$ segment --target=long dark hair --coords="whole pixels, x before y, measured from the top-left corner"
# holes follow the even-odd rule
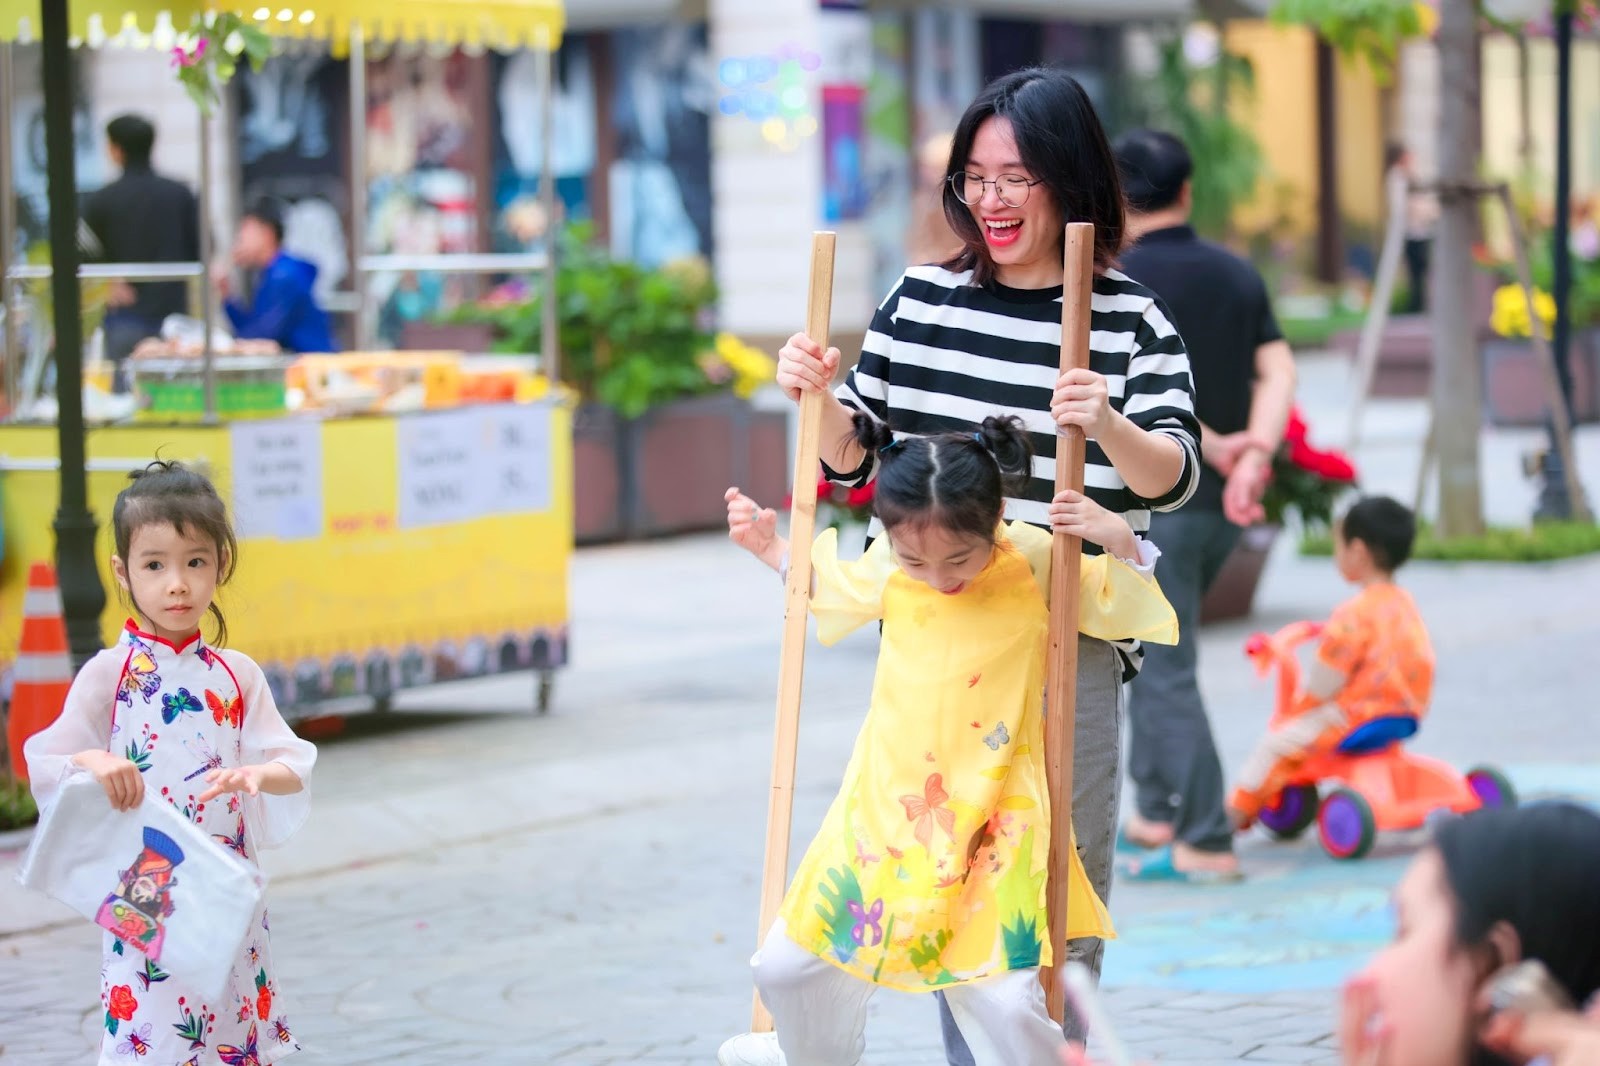
[[[1067,221],[1086,221],[1095,225],[1095,263],[1097,272],[1112,268],[1122,244],[1125,224],[1125,204],[1116,161],[1092,103],[1080,83],[1064,70],[1033,66],[1001,77],[990,83],[971,104],[955,128],[942,196],[945,216],[965,247],[942,266],[957,273],[972,269],[977,284],[988,284],[996,270],[971,209],[958,198],[948,179],[966,169],[979,126],[992,117],[1008,119],[1024,166],[1050,193]]]
[[[879,456],[873,509],[886,529],[937,527],[992,542],[1003,513],[1005,496],[1021,493],[1031,475],[1032,448],[1020,419],[1015,416],[990,416],[977,432],[895,438],[887,425],[862,412],[853,418],[856,442]]]
[[[1578,1006],[1600,991],[1600,814],[1571,803],[1542,803],[1518,809],[1481,811],[1441,825],[1433,842],[1442,859],[1448,888],[1455,901],[1456,942],[1466,951],[1487,952],[1491,930],[1502,921],[1516,931],[1523,959],[1538,959]],[[1504,1062],[1480,1047],[1472,1061],[1479,1066]],[[1485,956],[1487,967],[1496,968],[1508,961]]]
[[[119,493],[112,511],[112,527],[117,556],[128,564],[133,532],[147,525],[170,525],[182,536],[194,535],[212,542],[217,555],[219,589],[232,577],[237,556],[237,543],[224,503],[211,481],[199,472],[179,462],[158,460],[129,475],[130,484]],[[208,610],[216,624],[216,647],[226,644],[227,623],[214,598]],[[134,610],[145,613],[135,600]]]

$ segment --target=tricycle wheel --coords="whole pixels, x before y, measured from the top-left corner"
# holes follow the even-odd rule
[[[1369,852],[1375,842],[1376,832],[1375,820],[1369,804],[1358,792],[1342,788],[1333,792],[1322,802],[1318,815],[1319,840],[1324,850],[1330,857],[1340,860],[1352,860],[1361,858]]]
[[[1495,768],[1484,766],[1480,766],[1469,770],[1465,776],[1469,787],[1479,800],[1482,808],[1490,809],[1505,808],[1515,808],[1518,804],[1518,798],[1514,787],[1505,774]]]
[[[1297,838],[1317,820],[1319,796],[1316,786],[1312,784],[1287,786],[1269,805],[1262,808],[1257,819],[1275,838],[1282,840],[1292,840]]]

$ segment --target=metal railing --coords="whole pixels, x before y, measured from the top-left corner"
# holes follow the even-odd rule
[[[545,252],[532,253],[460,253],[367,255],[360,257],[359,268],[364,273],[429,272],[483,275],[487,274],[543,272],[549,265],[549,257]]]
[[[205,268],[198,262],[181,263],[141,263],[81,264],[78,270],[78,278],[85,280],[120,280],[132,282],[177,281],[203,277]],[[53,268],[47,264],[19,264],[6,270],[6,278],[11,281],[34,280],[45,280],[53,277]]]
[[[54,275],[50,264],[15,264],[6,268],[0,288],[0,310],[4,323],[1,352],[5,355],[5,392],[19,407],[28,406],[37,395],[42,381],[47,350],[43,345],[33,344],[24,355],[15,327],[18,319],[17,311],[22,301],[17,299],[15,288],[21,282],[49,280]],[[78,266],[78,277],[82,280],[119,280],[131,282],[153,282],[190,281],[205,276],[204,264],[196,262],[174,263],[89,263]]]
[[[550,270],[550,255],[545,252],[522,253],[375,254],[363,256],[359,259],[354,281],[361,287],[327,293],[321,299],[322,306],[330,313],[357,316],[357,347],[365,347],[364,337],[366,301],[365,278],[371,275],[385,273],[431,273],[485,276],[489,275],[543,273]],[[559,371],[556,360],[544,355],[541,359],[541,370],[552,376]],[[547,343],[546,352],[554,350]]]

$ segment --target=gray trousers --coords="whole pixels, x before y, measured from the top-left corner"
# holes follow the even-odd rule
[[[1087,876],[1100,898],[1109,905],[1115,835],[1119,808],[1121,731],[1124,708],[1121,657],[1110,643],[1080,635],[1073,772],[1073,822],[1079,855]],[[942,1034],[949,1066],[975,1066],[975,1061],[943,996],[939,996]],[[1069,941],[1068,957],[1089,967],[1098,976],[1105,943],[1096,937]],[[1068,1004],[1063,1030],[1069,1040],[1083,1040],[1087,1029]]]
[[[1217,511],[1188,508],[1177,512],[1153,514],[1149,538],[1162,552],[1155,571],[1162,590],[1175,609],[1180,627],[1180,644],[1173,646],[1145,645],[1144,667],[1131,685],[1129,765],[1140,817],[1172,826],[1175,839],[1202,851],[1231,852],[1233,834],[1225,809],[1225,781],[1197,678],[1200,603],[1243,531]]]

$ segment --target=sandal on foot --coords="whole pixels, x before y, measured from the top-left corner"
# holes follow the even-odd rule
[[[1243,872],[1235,871],[1228,872],[1205,870],[1181,870],[1175,866],[1172,847],[1168,846],[1124,862],[1118,873],[1122,879],[1147,883],[1183,883],[1197,885],[1213,885],[1235,883],[1243,880]]]
[[[1115,845],[1115,850],[1118,854],[1129,855],[1143,855],[1171,846],[1167,844],[1153,844],[1140,842],[1127,834],[1126,829],[1119,829],[1116,836]]]

